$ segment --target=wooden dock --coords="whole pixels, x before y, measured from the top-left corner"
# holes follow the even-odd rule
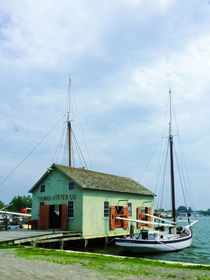
[[[21,229],[17,229],[15,230],[9,230],[1,231],[0,234],[0,244],[26,245],[27,244],[33,245],[50,244],[59,243],[61,249],[63,248],[64,244],[65,241],[82,240],[83,240],[83,237],[81,236],[81,232],[69,231],[53,230],[33,230]]]

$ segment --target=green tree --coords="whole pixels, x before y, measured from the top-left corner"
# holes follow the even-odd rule
[[[0,200],[0,210],[5,207],[4,203]]]
[[[184,206],[179,206],[177,210],[178,213],[186,213],[187,212],[187,208]]]
[[[31,208],[32,206],[32,199],[30,195],[25,195],[23,196],[16,196],[11,200],[10,204],[12,205],[8,207],[8,209],[9,211],[20,212],[20,209],[27,208]]]
[[[207,215],[210,215],[210,209],[207,210]]]

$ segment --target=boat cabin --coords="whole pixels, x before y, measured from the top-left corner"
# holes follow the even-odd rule
[[[118,176],[77,168],[70,167],[56,164],[53,164],[34,186],[29,190],[32,194],[32,222],[41,230],[58,228],[64,230],[81,232],[83,237],[98,237],[124,235],[129,234],[130,226],[127,221],[115,219],[117,216],[127,218],[139,219],[148,221],[151,218],[144,213],[151,213],[154,209],[154,193],[144,187],[130,178]],[[135,233],[140,228],[148,227],[149,226],[141,223],[136,223],[132,227]]]

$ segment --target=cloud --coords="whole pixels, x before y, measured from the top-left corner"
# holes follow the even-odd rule
[[[158,1],[131,0],[103,1],[94,0],[88,1],[36,1],[16,0],[0,2],[0,19],[0,98],[1,104],[0,117],[2,162],[6,162],[3,176],[9,172],[10,167],[20,159],[50,130],[66,111],[67,76],[72,73],[72,92],[76,96],[83,128],[87,139],[79,131],[78,113],[74,106],[73,127],[84,150],[87,141],[95,170],[133,177],[145,167],[158,138],[162,136],[162,127],[167,129],[168,119],[166,112],[168,101],[168,88],[171,87],[178,120],[181,128],[181,135],[185,131],[184,141],[194,174],[201,174],[201,167],[208,158],[209,123],[209,82],[210,54],[209,12],[205,3],[186,1],[181,4],[177,1],[162,0]],[[64,125],[64,121],[29,159],[14,180],[15,186],[11,191],[10,196],[16,192],[21,184],[25,184],[25,191],[41,175],[43,170],[48,167]],[[154,171],[149,172],[148,187],[154,177]],[[23,173],[29,175],[26,182],[22,183]],[[209,182],[207,173],[203,183]]]
[[[0,7],[2,16],[1,25],[1,54],[0,59],[3,64],[8,65],[16,65],[20,67],[39,67],[49,69],[53,67],[58,67],[67,60],[69,64],[75,63],[78,59],[88,55],[103,57],[106,52],[104,48],[104,39],[111,33],[114,26],[121,20],[123,16],[129,17],[136,9],[140,11],[144,10],[144,13],[139,14],[135,14],[135,18],[142,22],[146,19],[157,13],[163,14],[170,6],[170,1],[152,1],[150,6],[146,1],[135,0],[129,1],[107,1],[102,3],[101,1],[69,1],[53,1],[45,0],[40,2],[34,1],[17,0],[12,2],[4,1]]]

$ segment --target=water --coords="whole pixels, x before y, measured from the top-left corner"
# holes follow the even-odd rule
[[[210,266],[210,217],[200,217],[195,219],[199,219],[198,223],[193,226],[193,239],[192,244],[190,247],[183,250],[177,252],[165,253],[153,255],[146,255],[143,257],[147,258],[161,260],[176,261],[181,262],[194,263],[205,264],[209,264]]]
[[[192,263],[202,264],[206,264],[210,265],[210,217],[198,217],[198,223],[193,226],[193,239],[191,247],[185,249],[177,252],[164,253],[152,254],[143,254],[139,255],[135,254],[135,255],[128,252],[123,248],[113,246],[109,246],[105,249],[94,249],[91,251],[97,252],[117,255],[141,257],[149,259],[159,260],[163,260],[179,262]]]

